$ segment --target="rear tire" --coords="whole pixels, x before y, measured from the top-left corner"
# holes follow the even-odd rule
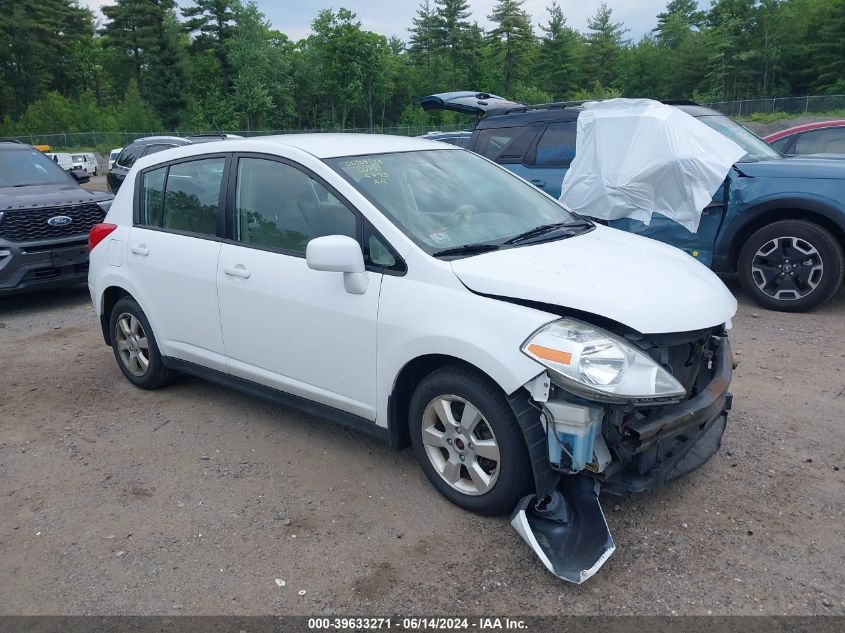
[[[409,428],[413,449],[422,468],[432,485],[445,497],[460,507],[480,514],[495,515],[509,513],[523,496],[530,493],[533,487],[530,461],[521,430],[505,395],[497,385],[485,376],[469,368],[455,365],[439,369],[425,377],[418,385],[411,399],[409,410]]]
[[[137,387],[145,389],[155,389],[163,386],[172,380],[174,372],[165,366],[149,321],[136,301],[129,297],[124,297],[117,301],[110,315],[110,332],[113,351],[118,364],[125,377]]]
[[[741,249],[738,261],[738,275],[743,288],[759,305],[772,310],[791,312],[801,312],[809,310],[831,299],[841,285],[845,268],[845,258],[841,245],[829,231],[812,222],[800,220],[783,220],[771,224],[760,229],[750,236]]]

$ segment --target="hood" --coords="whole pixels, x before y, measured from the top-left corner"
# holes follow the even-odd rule
[[[599,225],[593,231],[570,238],[528,246],[501,250],[450,262],[454,273],[469,289],[482,294],[546,303],[589,313],[614,320],[642,333],[666,333],[683,332],[717,326],[731,320],[738,306],[732,294],[712,271],[682,251],[657,241]]]
[[[38,185],[19,187],[0,188],[0,211],[20,209],[67,206],[103,201],[113,199],[113,194],[86,190],[73,183],[68,184]]]
[[[845,179],[845,160],[839,155],[809,155],[807,156],[799,156],[753,162],[741,162],[736,164],[736,168],[745,175],[757,178],[797,178],[820,179]]]

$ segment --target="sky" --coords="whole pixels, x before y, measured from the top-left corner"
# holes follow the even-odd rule
[[[295,41],[309,35],[311,22],[320,9],[345,7],[356,13],[364,28],[389,36],[395,35],[406,42],[408,38],[407,30],[421,0],[256,0],[256,4],[275,29],[279,30]],[[615,21],[622,21],[629,29],[628,37],[636,41],[655,26],[657,14],[665,8],[668,0],[605,0],[613,11]],[[586,30],[587,20],[595,14],[603,0],[558,0],[569,25],[581,31]],[[524,7],[532,15],[535,31],[540,34],[537,24],[546,22],[546,8],[552,0],[525,0]],[[486,28],[489,24],[487,18],[496,0],[470,0],[472,18]],[[80,4],[96,9],[105,4],[111,4],[110,0],[80,0]],[[181,6],[191,3],[187,0],[177,0]],[[700,5],[707,4],[699,0]]]

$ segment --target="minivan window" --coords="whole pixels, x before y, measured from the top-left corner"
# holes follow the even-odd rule
[[[535,163],[544,166],[569,166],[575,157],[577,125],[575,121],[569,122],[559,122],[550,124],[541,138],[537,145]]]
[[[174,164],[169,167],[166,182],[162,218],[162,228],[212,236],[216,234],[220,192],[225,163],[225,157],[195,160]]]
[[[256,158],[241,158],[238,162],[236,201],[236,239],[245,243],[304,254],[308,241],[316,237],[331,235],[344,235],[357,238],[357,216],[319,182],[293,166],[278,161]]]

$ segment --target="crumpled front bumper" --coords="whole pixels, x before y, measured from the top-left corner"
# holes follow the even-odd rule
[[[563,474],[552,467],[547,450],[546,435],[535,410],[525,398],[511,398],[512,406],[526,438],[536,485],[536,493],[522,499],[511,515],[511,524],[551,573],[566,581],[580,584],[595,574],[616,549],[599,501],[599,491],[615,494],[644,491],[662,486],[698,468],[718,451],[731,405],[729,389],[733,371],[733,359],[727,336],[713,340],[716,344],[706,370],[697,377],[696,396],[674,405],[606,408],[603,437],[614,454],[613,462],[602,472],[582,471],[575,475]]]
[[[727,421],[727,413],[731,409],[732,399],[729,389],[733,371],[733,359],[729,341],[724,337],[714,355],[712,375],[708,383],[700,389],[697,395],[683,402],[653,409],[650,414],[623,426],[620,435],[611,447],[620,459],[609,472],[597,476],[602,482],[602,491],[611,494],[621,494],[655,489],[689,473],[706,463],[719,449]]]

